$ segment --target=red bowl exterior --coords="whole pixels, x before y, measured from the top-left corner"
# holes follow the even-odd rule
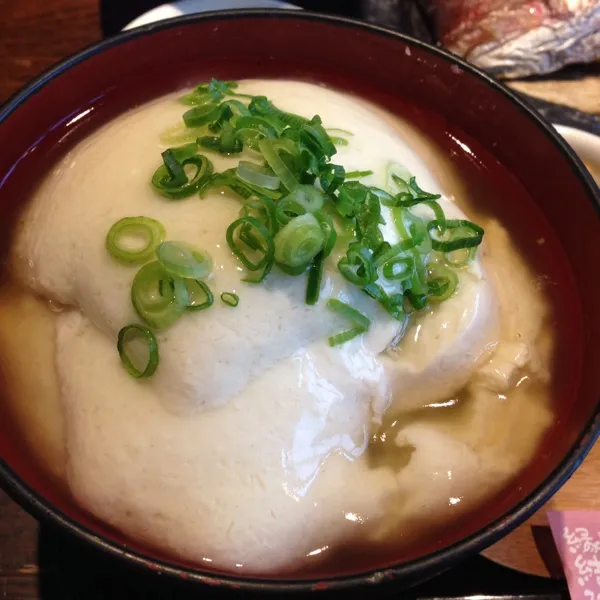
[[[534,199],[565,254],[582,310],[569,340],[572,358],[568,381],[558,382],[564,397],[556,420],[533,461],[512,486],[460,525],[463,533],[433,547],[419,548],[401,564],[357,575],[347,575],[321,581],[259,580],[205,572],[166,558],[126,540],[85,513],[55,489],[28,454],[5,419],[0,420],[0,483],[33,514],[49,519],[83,539],[128,562],[181,578],[248,590],[293,591],[340,588],[392,580],[411,582],[439,572],[467,554],[482,550],[525,520],[567,480],[594,442],[599,430],[600,364],[600,281],[587,264],[595,265],[600,257],[599,190],[577,157],[553,129],[505,87],[450,54],[397,33],[354,21],[294,11],[236,11],[181,18],[148,26],[102,42],[59,64],[10,100],[0,111],[0,213],[7,232],[36,180],[30,173],[43,173],[59,155],[99,125],[124,110],[156,96],[207,78],[283,77],[321,81],[372,100],[394,111],[405,101],[433,112],[445,123],[460,129],[507,168]],[[8,236],[3,235],[1,252],[6,251]]]

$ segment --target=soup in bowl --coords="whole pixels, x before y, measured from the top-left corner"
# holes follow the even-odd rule
[[[7,486],[29,506],[130,560],[199,580],[308,589],[319,579],[339,586],[394,577],[412,579],[435,572],[466,553],[484,547],[524,519],[566,479],[594,440],[599,380],[595,370],[598,290],[582,262],[598,254],[597,190],[577,159],[552,131],[504,88],[444,53],[404,37],[357,23],[311,15],[251,12],[181,19],[125,34],[73,58],[5,107],[0,136],[12,143],[0,166],[4,177],[0,193],[7,224],[0,306],[0,352],[3,376],[1,457]],[[325,55],[310,43],[317,39],[336,41]]]

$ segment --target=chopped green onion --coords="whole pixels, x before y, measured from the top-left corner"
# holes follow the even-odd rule
[[[309,264],[322,249],[325,241],[325,237],[320,224],[313,214],[308,213],[291,219],[275,236],[275,260],[279,263],[292,267],[298,267]]]
[[[465,248],[470,248],[478,246],[482,241],[484,233],[483,229],[474,223],[467,220],[445,220],[442,222],[434,220],[429,222],[427,227],[432,241],[432,246],[434,250],[446,253]],[[434,232],[438,232],[442,227],[445,234],[461,228],[463,235],[451,239],[443,240],[433,236]]]
[[[200,127],[216,121],[219,117],[221,113],[221,108],[216,103],[207,103],[195,107],[187,111],[183,114],[183,120],[186,126],[192,128]]]
[[[415,247],[415,240],[409,238],[408,240],[404,240],[378,253],[376,257],[374,254],[372,262],[374,267],[379,267],[392,260],[398,257],[398,255]]]
[[[255,218],[266,226],[272,236],[276,234],[279,229],[279,224],[276,217],[276,209],[274,201],[266,196],[262,195],[257,197],[255,196],[249,198],[244,204],[240,210],[240,217],[250,216]]]
[[[212,176],[213,166],[209,159],[202,155],[196,155],[197,144],[193,143],[177,148],[166,149],[162,154],[164,164],[157,169],[152,178],[152,184],[159,193],[168,199],[179,199],[187,197],[197,192],[201,187]],[[185,169],[186,165],[196,169],[190,179]]]
[[[329,337],[328,342],[331,347],[334,347],[345,343],[364,333],[364,329],[359,327],[355,327]]]
[[[260,188],[264,188],[272,190],[277,190],[280,186],[280,179],[276,176],[270,175],[266,169],[260,165],[247,161],[240,161],[238,165],[236,173],[239,178],[247,183],[251,184]]]
[[[169,327],[178,319],[188,303],[188,296],[186,287],[183,279],[169,274],[158,261],[145,264],[138,272],[133,281],[131,292],[132,303],[139,316],[152,327],[157,329]]]
[[[346,172],[346,179],[357,179],[373,175],[373,171],[371,170],[358,170],[354,171]]]
[[[153,256],[155,250],[163,240],[166,234],[164,226],[160,222],[148,217],[125,217],[114,224],[109,231],[106,238],[106,249],[113,258],[125,264],[132,264],[145,262]],[[144,244],[126,244],[133,239]]]
[[[364,202],[360,205],[356,215],[357,232],[363,244],[373,250],[377,249],[383,241],[383,235],[380,229],[380,224],[385,223],[381,214],[381,205],[377,196],[367,188],[367,193]]]
[[[265,96],[254,96],[248,107],[252,115],[274,118],[293,128],[299,127],[308,122],[308,119],[294,114],[283,111],[274,106]]]
[[[253,271],[263,270],[262,275],[257,279],[244,279],[249,282],[258,283],[264,280],[272,268],[275,258],[275,246],[273,238],[267,228],[259,221],[253,217],[248,216],[239,219],[230,224],[226,233],[226,240],[230,248],[248,270]]]
[[[397,163],[389,162],[386,172],[386,189],[394,194],[403,193],[411,192],[407,182],[412,176],[409,170],[405,167]]]
[[[223,302],[228,305],[232,307],[237,307],[239,303],[239,297],[237,294],[229,292],[223,292],[220,297]]]
[[[238,87],[238,82],[228,81],[220,81],[213,78],[208,84],[202,84],[195,87],[193,91],[179,98],[179,101],[184,104],[195,105],[218,102],[226,95],[243,96],[232,91]]]
[[[473,262],[476,254],[476,247],[468,247],[445,253],[444,257],[447,264],[455,268],[462,268]],[[477,233],[470,229],[460,227],[449,231],[447,236],[450,241],[464,237],[472,237],[477,235]]]
[[[330,135],[330,139],[332,143],[336,146],[345,146],[349,145],[349,141],[343,137],[331,136]]]
[[[353,327],[335,335],[329,337],[328,342],[331,347],[342,344],[367,331],[371,323],[367,317],[349,305],[336,298],[330,298],[327,303],[328,308],[344,317],[352,323]]]
[[[359,243],[355,242],[350,244],[347,250],[346,257],[343,257],[338,263],[338,269],[344,278],[359,287],[363,287],[370,283],[374,283],[377,277],[377,272],[373,265],[370,251]]]
[[[397,257],[390,260],[383,265],[382,273],[387,280],[404,281],[412,276],[414,269],[414,260],[409,257]]]
[[[289,276],[296,277],[302,275],[307,272],[310,266],[309,264],[305,264],[295,267],[291,267],[291,266],[276,262],[277,267],[284,273]]]
[[[435,194],[426,192],[419,187],[416,182],[416,179],[413,175],[408,182],[408,186],[413,193],[418,197],[423,199],[434,200],[441,198],[441,194]]]
[[[308,276],[305,302],[309,305],[315,305],[319,298],[323,272],[324,266],[325,254],[322,250],[314,259],[311,265]]]
[[[159,262],[167,272],[185,279],[202,279],[206,277],[211,273],[213,265],[211,256],[205,251],[183,242],[178,242],[168,241],[160,244],[156,250],[156,254]]]
[[[319,211],[314,213],[322,229],[325,239],[322,253],[324,258],[330,255],[334,248],[337,240],[337,234],[332,217],[323,211]]]
[[[316,116],[308,123],[305,123],[300,129],[300,133],[301,139],[312,152],[320,158],[327,157],[327,160],[337,152],[335,147],[326,131],[322,126],[320,117]]]
[[[394,208],[392,212],[395,223],[397,218],[400,218],[406,226],[406,228],[421,253],[428,254],[432,251],[431,240],[428,235],[427,228],[425,221],[412,213],[410,209]]]
[[[412,312],[423,309],[427,306],[427,295],[418,293],[412,289],[408,289],[404,294],[406,312]]]
[[[445,253],[444,257],[446,264],[455,268],[461,268],[471,264],[474,260],[476,253],[476,248],[473,247],[469,248],[465,248],[446,253]]]
[[[276,216],[279,223],[285,224],[295,217],[308,213],[315,213],[323,208],[324,202],[323,194],[312,185],[298,185],[291,193],[281,199],[277,205],[276,210]]]
[[[336,298],[330,298],[327,303],[327,308],[341,315],[351,322],[352,324],[362,328],[365,332],[369,328],[371,323],[368,317],[367,317],[347,303],[343,302]]]
[[[291,192],[298,186],[298,183],[291,171],[288,168],[269,139],[265,138],[258,143],[258,146],[266,161],[286,189]]]
[[[130,375],[136,378],[144,378],[152,376],[156,370],[159,362],[159,354],[157,340],[151,331],[137,324],[131,324],[122,328],[118,333],[117,348],[122,362],[125,368]],[[138,369],[128,354],[126,346],[130,345],[136,338],[141,338],[145,341],[148,354],[148,359],[145,365],[142,369]]]
[[[242,116],[236,120],[235,124],[236,132],[247,131],[252,131],[255,133],[260,133],[262,137],[277,138],[286,126],[273,119],[270,119],[258,116],[251,116],[250,114],[247,116]]]
[[[221,110],[229,109],[232,113],[234,117],[239,120],[241,118],[246,117],[250,117],[250,113],[246,105],[239,101],[234,99],[224,101],[221,105]]]
[[[377,196],[382,204],[386,206],[393,206],[394,197],[387,192],[377,187],[372,186],[369,188],[371,192]]]
[[[319,182],[324,192],[332,195],[339,187],[343,183],[346,176],[344,166],[329,163],[323,168],[319,174]]]
[[[339,213],[344,217],[353,217],[357,215],[365,201],[370,190],[360,182],[354,181],[349,181],[340,186],[337,197],[335,199],[336,207]]]
[[[428,293],[430,299],[439,302],[445,301],[455,293],[459,282],[458,276],[454,270],[439,264],[437,264],[430,267],[427,281]]]
[[[198,311],[206,309],[213,305],[214,299],[212,292],[206,283],[200,280],[186,279],[185,281],[188,297],[188,301],[186,309],[192,311]]]
[[[229,132],[224,139],[223,135],[219,136],[206,136],[198,138],[197,141],[198,145],[208,150],[227,155],[237,153],[241,153],[243,150],[243,143],[238,139],[229,137]]]

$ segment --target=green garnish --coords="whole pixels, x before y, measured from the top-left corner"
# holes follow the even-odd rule
[[[112,257],[121,262],[127,264],[143,263],[150,259],[158,246],[163,240],[166,233],[164,227],[160,222],[148,217],[125,217],[114,224],[109,231],[106,238],[106,249]],[[135,241],[132,246],[131,240]]]
[[[226,232],[226,241],[230,248],[248,270],[253,272],[263,270],[262,274],[256,279],[244,279],[249,282],[259,283],[264,280],[272,268],[275,258],[275,244],[272,236],[268,229],[256,218],[247,216],[234,221],[228,228]]]
[[[462,249],[476,247],[481,243],[484,234],[484,230],[476,224],[466,220],[433,220],[428,223],[427,227],[432,243],[432,249],[446,253]],[[459,236],[453,236],[451,239],[443,240],[437,237],[440,230],[447,232],[459,230],[464,234]]]
[[[155,172],[152,178],[152,185],[163,196],[170,199],[181,199],[197,193],[203,184],[209,179],[213,171],[213,166],[209,159],[202,155],[197,155],[196,152],[198,147],[196,143],[191,143],[183,146],[169,149],[162,153],[163,163]],[[192,171],[191,178],[185,168],[190,167]]]
[[[307,213],[316,213],[322,209],[324,204],[324,195],[312,185],[299,185],[289,194],[281,199],[278,203],[276,209],[276,216],[279,223],[286,224],[295,217],[303,215]]]
[[[265,280],[275,264],[287,276],[307,276],[306,303],[312,306],[318,302],[326,258],[336,250],[338,271],[348,282],[362,290],[394,318],[406,324],[408,314],[452,297],[460,284],[457,270],[471,263],[485,232],[468,220],[448,220],[438,201],[442,196],[423,190],[408,169],[393,161],[387,165],[385,190],[357,181],[374,174],[369,168],[346,172],[342,166],[331,162],[338,145],[347,145],[353,133],[340,129],[325,129],[319,115],[309,118],[279,109],[267,97],[238,94],[238,83],[213,79],[180,98],[189,108],[183,115],[184,129],[173,130],[174,139],[188,140],[192,132],[197,141],[163,151],[163,162],[151,180],[158,193],[172,200],[198,194],[202,197],[210,189],[227,188],[242,201],[239,218],[229,225],[224,235],[229,247],[250,274],[243,281],[259,283]],[[215,298],[202,280],[210,271],[210,256],[183,243],[163,241],[164,231],[151,235],[145,230],[148,242],[136,258],[117,258],[125,263],[150,261],[155,250],[159,261],[143,267],[134,280],[136,310],[151,326],[164,327],[176,320],[184,309],[200,310],[211,306]],[[335,298],[327,306],[348,318],[352,327],[328,339],[331,345],[338,345],[366,331],[370,323],[364,315]],[[228,155],[246,153],[235,167],[215,174],[210,160],[198,152],[202,149]],[[388,207],[400,240],[392,245],[384,240],[381,227],[385,222],[382,207]],[[237,296],[223,291],[220,298],[225,302]],[[412,211],[418,204],[429,209]]]
[[[365,170],[361,171],[359,170],[355,170],[357,171],[352,171],[346,172],[346,179],[357,179],[373,175],[373,171],[371,170]]]
[[[158,261],[163,267],[167,273],[186,279],[202,279],[206,277],[211,273],[213,264],[211,256],[206,252],[184,242],[176,242],[168,241],[160,244],[156,250],[156,254]]]
[[[237,294],[229,292],[223,292],[220,296],[222,301],[229,306],[233,307],[237,307],[239,303],[239,297]]]
[[[213,305],[214,299],[212,292],[206,283],[200,280],[186,279],[184,282],[187,290],[188,298],[186,309],[192,311],[198,311],[206,309]]]
[[[345,318],[352,324],[352,328],[330,337],[328,341],[332,347],[345,342],[367,331],[370,326],[370,320],[360,312],[349,305],[335,298],[328,299],[327,307],[331,310],[339,314]]]
[[[137,313],[147,324],[156,329],[162,329],[168,327],[177,321],[188,304],[188,294],[184,280],[179,277],[170,275],[159,262],[155,261],[144,265],[138,272],[133,281],[131,292],[132,303]]]
[[[326,239],[320,224],[313,214],[308,213],[291,219],[277,234],[274,241],[275,251],[275,260],[279,263],[293,268],[307,266],[323,248]]]
[[[280,186],[280,178],[270,173],[265,168],[258,164],[247,161],[240,161],[237,168],[236,174],[238,178],[247,183],[257,187],[272,190],[278,190]]]
[[[118,334],[117,345],[118,353],[125,368],[130,375],[136,378],[144,378],[149,377],[154,374],[159,362],[159,358],[158,345],[155,337],[151,331],[137,324],[131,324],[122,328]],[[135,365],[133,361],[129,356],[126,346],[132,345],[139,337],[145,342],[148,355],[147,361],[144,367],[140,369]]]

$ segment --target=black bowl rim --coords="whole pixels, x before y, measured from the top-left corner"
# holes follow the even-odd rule
[[[522,523],[545,503],[569,478],[581,463],[600,435],[600,398],[594,413],[565,457],[546,479],[525,499],[493,522],[456,543],[419,558],[380,569],[337,577],[312,579],[272,579],[231,575],[180,566],[144,555],[121,544],[107,540],[65,514],[40,495],[26,483],[0,457],[0,485],[8,494],[37,518],[50,521],[73,535],[112,556],[145,570],[174,577],[180,580],[199,582],[249,592],[302,592],[322,590],[338,590],[396,580],[413,580],[441,572],[465,556],[476,553],[495,542]],[[567,143],[542,116],[506,86],[449,51],[431,45],[396,31],[353,19],[307,11],[283,9],[240,9],[215,11],[177,17],[137,27],[92,45],[56,64],[6,101],[0,109],[0,124],[31,96],[37,93],[49,82],[70,68],[104,50],[153,32],[206,21],[245,18],[315,20],[338,26],[362,30],[395,39],[407,45],[429,52],[478,78],[508,99],[542,130],[553,144],[560,150],[587,191],[590,199],[600,217],[600,191],[581,160]]]

